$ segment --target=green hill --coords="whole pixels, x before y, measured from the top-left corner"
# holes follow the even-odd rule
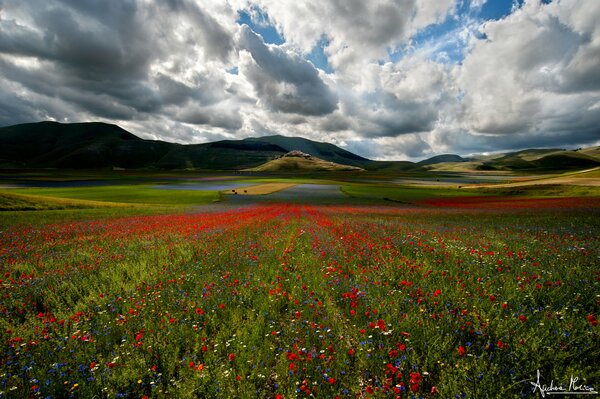
[[[483,156],[475,156],[469,159],[464,159],[457,161],[446,160],[444,156],[434,157],[418,163],[424,170],[437,171],[463,171],[467,170],[494,171],[511,171],[538,172],[585,169],[600,166],[600,147],[592,147],[583,149],[572,150],[558,149],[528,149],[519,151]],[[439,163],[429,161],[438,159]]]
[[[228,140],[196,145],[187,145],[142,139],[117,126],[103,123],[87,123],[65,124],[54,122],[41,122],[0,128],[0,168],[50,168],[91,169],[116,167],[137,169],[142,168],[177,169],[217,169],[232,170],[259,165],[288,151],[276,145],[255,139],[243,140]]]
[[[407,161],[376,161],[367,159],[331,144],[318,142],[299,137],[269,136],[239,140],[224,140],[210,143],[186,145],[153,140],[144,140],[118,126],[104,123],[83,123],[65,124],[54,122],[40,122],[0,128],[0,168],[25,168],[106,169],[116,167],[130,169],[183,169],[232,170],[253,169],[276,159],[294,149],[310,154],[317,159],[346,167],[350,166],[364,169],[372,172],[393,173],[409,171],[480,170],[520,171],[535,172],[584,169],[600,165],[600,147],[573,150],[551,149],[531,149],[483,157],[474,157],[467,160],[458,155],[450,154],[439,155],[416,163]],[[321,168],[326,166],[306,165],[290,166],[291,161],[285,159],[267,167],[282,170],[301,168]],[[464,165],[457,169],[455,165]]]
[[[292,151],[280,157],[257,167],[249,169],[246,171],[263,172],[275,172],[322,171],[363,171],[364,169],[354,166],[344,165],[329,161],[326,161],[296,150],[297,151]]]
[[[245,139],[248,140],[258,140],[264,142],[273,144],[285,149],[287,152],[297,150],[311,155],[317,158],[341,164],[363,167],[365,163],[370,161],[367,159],[340,148],[332,144],[328,143],[317,142],[303,138],[297,137],[289,137],[277,135],[275,136],[267,136],[254,139]]]
[[[488,161],[482,163],[478,168],[482,170],[512,170],[535,171],[553,171],[592,168],[600,165],[600,159],[582,152],[567,150],[555,150],[557,149],[541,150],[532,149],[506,154],[504,156]]]
[[[272,136],[239,140],[225,140],[210,143],[187,145],[142,139],[115,125],[100,123],[85,123],[65,124],[54,122],[42,122],[17,125],[0,128],[0,168],[50,168],[91,169],[116,167],[131,169],[153,168],[160,169],[187,169],[236,170],[256,167],[276,158],[294,149],[299,149],[308,152],[325,161],[360,167],[371,161],[331,144],[321,143],[298,137]]]
[[[441,154],[443,155],[438,155],[421,161],[416,164],[421,165],[429,165],[441,163],[451,162],[455,163],[456,162],[466,162],[466,160],[460,156],[455,154]]]

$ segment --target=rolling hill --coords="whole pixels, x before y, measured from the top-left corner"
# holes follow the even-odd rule
[[[450,163],[466,162],[467,160],[458,155],[454,154],[441,154],[443,155],[438,155],[421,161],[416,164],[421,165],[430,165],[434,164],[452,162]]]
[[[254,168],[246,169],[247,171],[262,172],[292,172],[308,171],[312,172],[317,171],[364,171],[364,169],[356,166],[346,165],[324,160],[310,155],[297,150],[295,150],[259,166]]]
[[[600,165],[600,147],[590,147],[583,149],[574,150],[556,149],[532,149],[485,156],[477,156],[457,162],[450,162],[444,159],[437,163],[426,163],[427,159],[418,163],[426,170],[435,171],[461,172],[468,171],[508,171],[539,172],[550,172],[566,170],[577,170],[593,168]]]
[[[285,149],[289,152],[295,150],[312,155],[314,157],[333,162],[348,165],[362,167],[371,160],[369,160],[360,156],[340,148],[332,144],[317,142],[303,138],[296,137],[279,136],[270,136],[260,137],[258,140],[278,146]]]
[[[180,144],[154,140],[145,140],[115,125],[97,122],[66,124],[54,122],[40,122],[4,127],[0,128],[0,168],[9,169],[19,168],[96,169],[124,168],[129,169],[150,169],[239,170],[255,168],[274,160],[291,151],[296,150],[306,153],[324,162],[356,167],[375,172],[392,173],[410,171],[456,171],[473,170],[542,172],[546,171],[586,169],[600,165],[600,146],[575,150],[551,149],[533,149],[466,159],[458,155],[450,154],[438,155],[417,163],[406,161],[376,161],[367,159],[329,143],[322,143],[302,138],[276,135],[238,140],[225,140],[200,144]],[[288,169],[290,161],[285,159],[267,167],[281,170]]]
[[[328,143],[321,143],[297,137],[271,136],[238,140],[224,140],[210,143],[185,145],[160,141],[142,139],[115,125],[100,123],[83,123],[65,124],[54,122],[41,122],[0,128],[0,168],[54,168],[77,169],[121,168],[134,169],[150,168],[159,169],[185,169],[236,170],[256,167],[276,158],[292,150],[303,150],[325,161],[361,167],[365,163],[374,162]]]
[[[137,169],[142,168],[173,169],[218,169],[231,170],[259,165],[289,151],[274,144],[255,139],[239,140],[227,140],[203,144],[187,145],[142,139],[114,125],[102,123],[87,123],[65,124],[53,122],[41,122],[0,128],[0,168],[52,168],[91,169],[116,167]]]
[[[576,150],[546,149],[532,149],[516,152],[508,153],[498,158],[483,162],[477,169],[484,170],[516,170],[551,171],[592,168],[600,165],[600,159],[588,154],[580,152]]]

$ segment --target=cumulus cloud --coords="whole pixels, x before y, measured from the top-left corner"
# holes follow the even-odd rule
[[[415,159],[447,152],[467,153],[546,146],[578,146],[599,142],[600,133],[600,3],[583,0],[526,1],[499,20],[483,21],[478,15],[487,0],[382,0],[375,2],[352,0],[229,0],[225,2],[206,0],[128,0],[113,2],[94,0],[0,0],[0,125],[51,119],[66,122],[100,120],[119,124],[142,137],[192,143],[275,134],[295,135],[338,144],[363,156],[381,159]],[[285,43],[277,45],[267,44],[256,26],[276,29]],[[240,11],[253,16],[257,26],[240,25]],[[314,56],[315,48],[328,64],[325,69]]]
[[[248,52],[251,57],[242,55],[240,64],[242,73],[251,82],[261,101],[264,101],[268,108],[274,111],[307,115],[322,115],[330,113],[337,108],[337,99],[335,95],[323,81],[312,64],[293,53],[276,46],[267,46],[256,33],[244,25],[241,32],[240,47]]]
[[[589,129],[598,116],[597,111],[589,108],[600,98],[600,40],[600,28],[588,21],[600,19],[600,5],[580,1],[560,2],[543,5],[536,1],[528,1],[518,10],[504,19],[485,23],[480,29],[486,38],[472,40],[468,55],[457,74],[457,82],[464,94],[464,111],[462,124],[468,130],[484,134],[501,135],[527,133],[538,136],[540,131],[577,131]]]
[[[387,49],[396,46],[418,30],[437,21],[442,21],[454,6],[455,0],[384,0],[373,2],[358,0],[328,0],[316,2],[312,1],[280,0],[259,0],[255,1],[237,0],[238,7],[258,5],[267,13],[287,41],[298,47],[307,54],[322,37],[329,39],[325,51],[329,57],[330,62],[334,68],[344,68],[359,63],[385,57]]]
[[[39,96],[54,97],[71,104],[73,109],[83,109],[94,115],[110,119],[123,120],[150,117],[142,114],[160,113],[169,105],[192,101],[206,106],[227,98],[222,77],[206,66],[197,69],[193,64],[200,61],[225,63],[233,51],[233,32],[227,32],[218,21],[193,3],[173,0],[159,5],[130,1],[105,3],[100,1],[35,1],[25,2],[5,1],[0,22],[0,60],[5,77],[21,85],[30,101]],[[7,117],[2,122],[22,122],[19,116]]]

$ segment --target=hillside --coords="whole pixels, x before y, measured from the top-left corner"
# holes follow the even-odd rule
[[[101,123],[83,123],[65,124],[54,122],[41,122],[0,128],[0,168],[46,168],[87,169],[110,168],[116,167],[130,169],[185,169],[236,170],[256,167],[276,158],[294,149],[298,149],[307,152],[324,161],[360,167],[364,164],[374,162],[333,145],[296,137],[272,136],[239,140],[224,140],[210,143],[185,145],[160,141],[142,139],[116,125]]]
[[[322,143],[298,137],[270,136],[187,145],[140,138],[118,126],[104,123],[83,123],[65,124],[54,122],[40,122],[0,128],[0,168],[108,169],[112,168],[177,170],[182,169],[209,170],[237,170],[257,168],[272,161],[293,150],[310,154],[317,159],[346,167],[351,166],[379,173],[393,173],[411,171],[453,171],[457,172],[468,171],[537,172],[584,169],[600,166],[600,146],[575,150],[551,149],[532,149],[485,156],[477,156],[467,159],[455,154],[438,155],[417,163],[406,161],[376,161],[367,159],[329,143]],[[318,170],[327,166],[319,163],[291,165],[296,161],[281,160],[263,167],[270,170],[311,169]]]
[[[532,149],[486,156],[476,156],[470,159],[457,162],[450,162],[444,159],[439,163],[424,164],[428,160],[419,162],[425,170],[434,171],[462,172],[467,171],[497,171],[550,172],[566,170],[578,170],[592,168],[600,166],[600,147],[592,147],[578,150],[550,149]]]
[[[308,171],[312,172],[317,171],[363,171],[364,169],[354,166],[340,164],[315,157],[297,150],[294,150],[276,159],[270,161],[264,164],[254,168],[246,169],[247,171],[262,172],[297,172]]]
[[[317,158],[341,164],[363,167],[369,160],[348,151],[342,149],[332,144],[317,142],[303,138],[297,137],[289,137],[277,135],[278,136],[266,136],[254,139],[273,144],[285,149],[287,152],[297,150],[311,155]]]
[[[434,164],[451,162],[453,163],[462,162],[466,162],[467,160],[458,155],[454,154],[441,154],[443,155],[438,155],[421,161],[416,164],[421,165],[430,165]]]
[[[600,165],[600,159],[577,151],[567,150],[526,150],[513,153],[509,153],[501,157],[483,163],[478,168],[482,170],[518,170],[551,171],[592,168]]]

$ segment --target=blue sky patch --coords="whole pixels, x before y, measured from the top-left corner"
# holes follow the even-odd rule
[[[330,43],[327,39],[323,37],[317,43],[313,49],[306,57],[310,61],[318,68],[329,74],[334,72],[330,65],[327,57],[324,52],[324,48]]]
[[[280,45],[286,42],[274,26],[270,22],[267,14],[257,8],[253,8],[252,12],[253,12],[255,16],[254,20],[248,12],[244,11],[238,11],[239,18],[236,22],[240,25],[246,24],[256,33],[260,34],[266,44],[271,44]]]

